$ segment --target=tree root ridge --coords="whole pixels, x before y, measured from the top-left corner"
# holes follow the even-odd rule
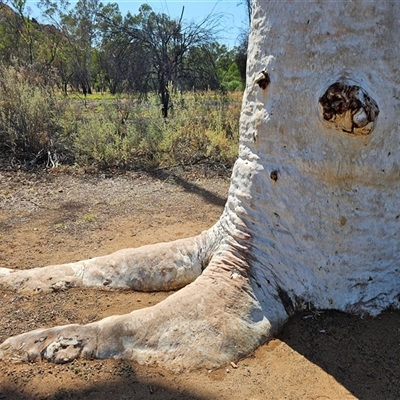
[[[179,289],[192,282],[198,277],[207,266],[212,257],[215,245],[215,238],[211,229],[202,233],[195,237],[131,249],[120,250],[112,254],[78,262],[32,269],[28,270],[13,270],[5,268],[0,268],[0,287],[5,290],[36,293],[66,290],[71,287],[90,287],[108,290],[118,289],[144,291],[166,291]]]
[[[0,359],[45,360],[56,363],[65,363],[79,357],[92,358],[117,358],[134,360],[142,364],[156,364],[175,371],[201,367],[214,368],[239,359],[253,351],[275,333],[287,316],[283,308],[272,295],[262,303],[252,287],[248,248],[249,235],[242,231],[226,232],[218,222],[214,227],[192,238],[138,248],[122,250],[110,255],[74,263],[25,271],[0,271],[0,284],[14,290],[65,290],[74,286],[95,287],[107,289],[162,290],[181,289],[157,305],[119,316],[114,316],[86,325],[68,325],[28,332],[8,339],[0,346]]]
[[[109,357],[134,360],[142,364],[156,364],[175,371],[201,367],[214,368],[236,360],[248,354],[269,338],[274,330],[265,311],[254,294],[247,274],[248,266],[239,251],[232,255],[230,247],[222,244],[223,251],[216,251],[211,258],[210,252],[203,252],[211,259],[206,269],[192,282],[157,305],[120,316],[114,316],[86,325],[69,325],[32,331],[7,339],[0,347],[0,359],[25,361],[32,360],[45,360],[56,363],[67,363],[78,357],[93,358],[105,358]]]

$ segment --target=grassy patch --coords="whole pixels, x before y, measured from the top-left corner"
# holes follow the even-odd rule
[[[6,197],[7,196],[8,196],[13,193],[12,189],[7,189],[9,188],[5,189],[4,189],[0,191],[0,193],[1,195]]]
[[[96,219],[94,215],[92,214],[88,214],[83,217],[83,221],[91,223],[95,221]]]

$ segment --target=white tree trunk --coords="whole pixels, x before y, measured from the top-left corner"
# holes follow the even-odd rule
[[[229,196],[223,215],[216,225],[196,238],[137,249],[129,249],[104,257],[77,263],[28,271],[0,270],[0,283],[5,289],[41,291],[80,286],[145,290],[176,288],[191,283],[158,305],[126,315],[113,317],[84,326],[73,325],[29,332],[9,339],[0,346],[0,357],[23,359],[45,358],[57,362],[65,362],[79,356],[131,358],[143,363],[155,362],[174,369],[201,366],[213,367],[244,356],[273,335],[294,311],[307,307],[336,309],[348,312],[376,314],[388,307],[400,307],[400,172],[399,167],[400,55],[396,46],[400,33],[400,6],[394,1],[351,1],[325,2],[315,1],[255,1],[248,56],[248,78],[242,108],[239,157],[234,168]]]
[[[274,283],[270,287],[281,287],[296,307],[309,302],[320,308],[330,308],[359,313],[366,312],[374,314],[390,306],[398,307],[400,303],[400,187],[399,152],[400,146],[399,113],[400,80],[399,71],[400,53],[396,45],[400,32],[400,5],[396,2],[345,1],[341,2],[297,1],[283,2],[261,2],[255,9],[248,61],[248,81],[242,113],[240,157],[234,171],[233,186],[238,188],[230,200],[240,204],[240,216],[251,233],[252,266],[256,280],[264,287],[265,279]],[[379,113],[369,134],[344,132],[345,127],[324,120],[320,100],[329,86],[339,81],[361,87],[378,104]],[[259,72],[266,69],[271,82],[264,91],[253,83]],[[270,179],[271,171],[277,171],[277,180]]]

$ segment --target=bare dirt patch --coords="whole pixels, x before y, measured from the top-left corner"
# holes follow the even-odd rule
[[[44,362],[21,364],[0,363],[0,399],[260,399],[400,399],[400,312],[388,311],[376,318],[363,318],[330,311],[320,312],[310,311],[294,316],[277,339],[261,347],[247,358],[214,371],[198,370],[175,375],[160,368],[140,366],[134,362],[114,360],[77,360],[69,364],[55,365]],[[153,176],[144,173],[108,174],[66,174],[53,171],[42,173],[0,172],[0,267],[28,268],[77,260],[102,255],[123,248],[192,236],[211,226],[219,217],[224,206],[230,179],[198,172],[177,175],[161,174]],[[116,292],[73,289],[68,291],[33,296],[0,291],[0,342],[12,335],[36,328],[71,323],[86,323],[114,314],[121,314],[159,302],[171,293]]]

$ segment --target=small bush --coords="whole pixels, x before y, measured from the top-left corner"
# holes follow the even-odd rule
[[[198,95],[186,100],[184,108],[176,110],[171,120],[168,124],[169,134],[168,152],[172,155],[173,162],[180,162],[186,164],[195,163],[204,160],[214,163],[221,163],[227,166],[231,166],[236,158],[238,149],[239,126],[240,102],[228,101],[227,97],[217,96],[213,96],[209,93]]]
[[[159,147],[162,140],[164,121],[158,116],[153,115],[154,107],[148,103],[139,105],[135,99],[114,99],[116,100],[97,103],[96,107],[88,108],[82,108],[79,103],[71,102],[70,107],[63,117],[63,141],[68,144],[74,155],[75,163],[81,166],[94,166],[101,168],[119,167],[124,168],[149,168],[157,166]]]
[[[7,152],[18,162],[30,161],[32,163],[36,162],[41,158],[51,159],[56,158],[56,151],[59,144],[57,137],[58,128],[57,119],[60,113],[60,106],[51,85],[45,83],[40,74],[36,73],[33,69],[12,67],[0,67],[0,147]]]

